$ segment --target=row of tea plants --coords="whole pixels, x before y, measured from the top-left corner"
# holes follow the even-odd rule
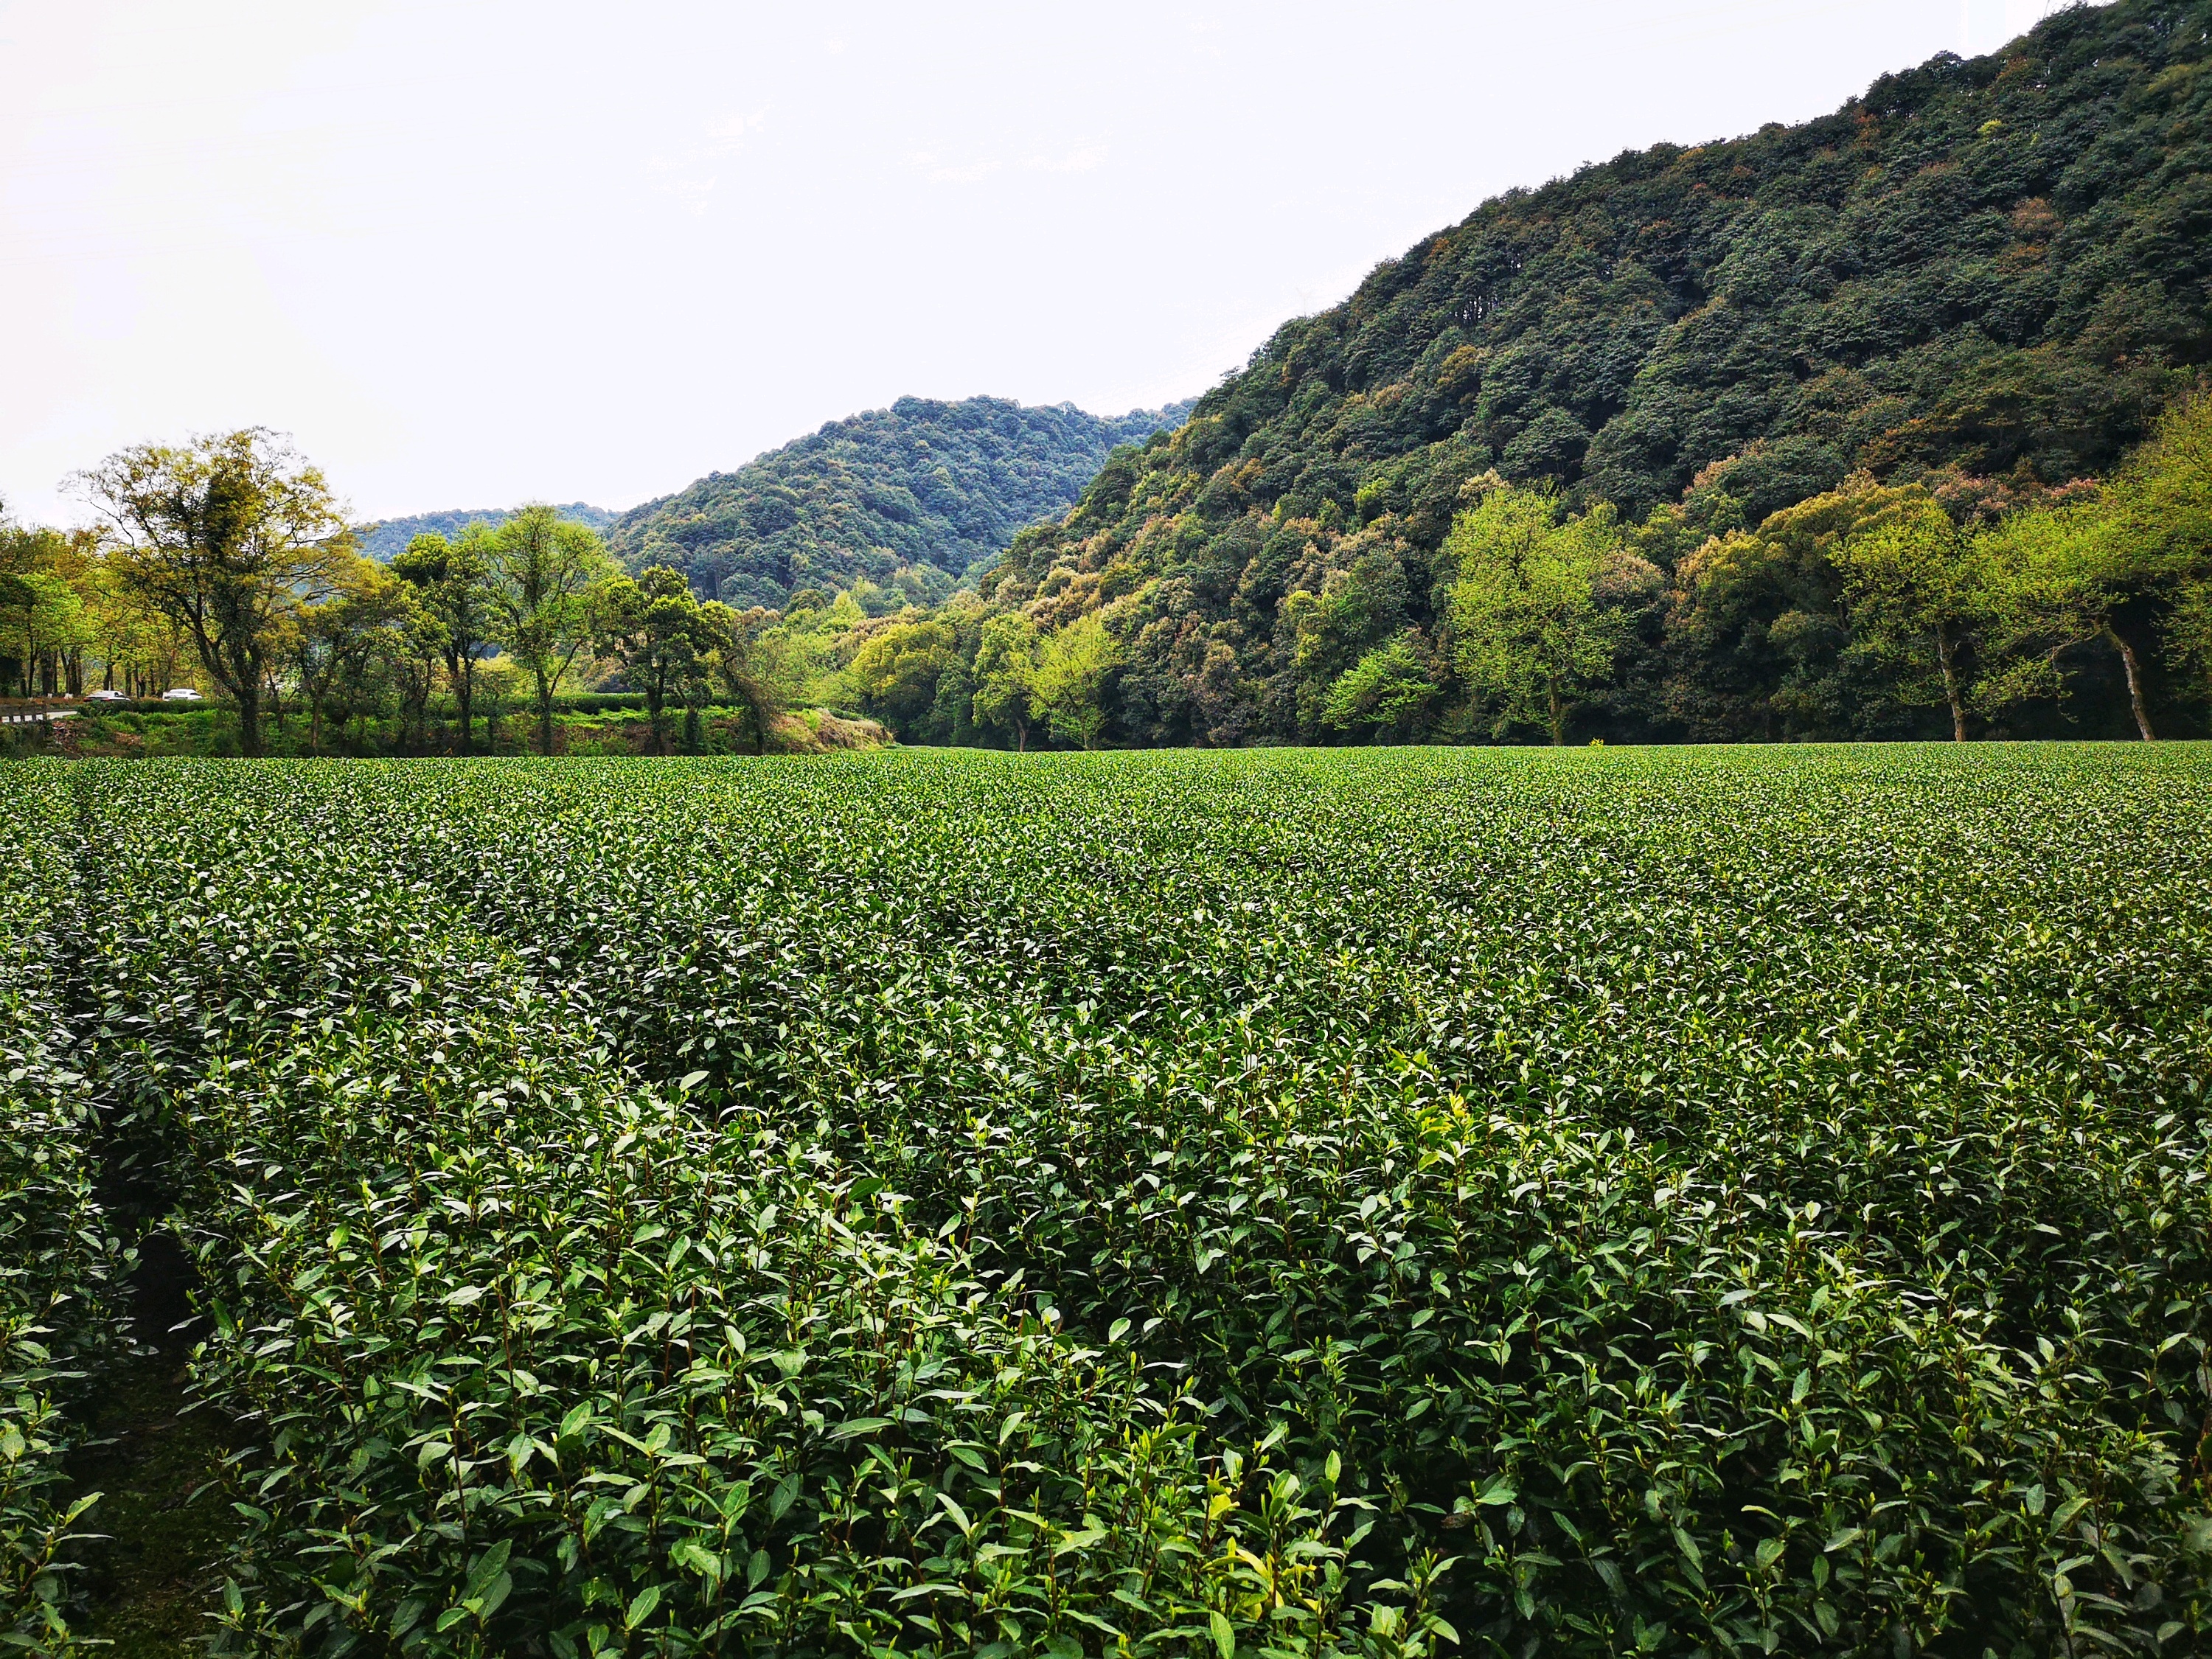
[[[30,787],[14,768],[0,775],[9,835],[0,844],[0,1649],[54,1651],[67,1644],[71,1545],[84,1542],[84,1519],[98,1494],[71,1492],[64,1458],[78,1439],[64,1406],[100,1361],[120,1352],[126,1328],[119,1286],[130,1257],[95,1198],[97,1112],[75,1060],[66,999],[74,825],[68,796],[52,787]]]
[[[319,1654],[1596,1654],[2195,1652],[2212,1638],[2212,1167],[2204,1091],[2212,1061],[2212,758],[2191,750],[2022,748],[1581,754],[1469,751],[1019,757],[913,753],[830,763],[46,766],[14,775],[21,856],[11,918],[69,1052],[40,1060],[57,1122],[96,1102],[99,1156],[167,1171],[210,1322],[192,1386],[240,1425],[231,1495],[252,1525],[213,1607],[225,1646]],[[117,1252],[94,1212],[30,1282],[90,1316]],[[46,1536],[74,1497],[11,1498],[10,1538]]]

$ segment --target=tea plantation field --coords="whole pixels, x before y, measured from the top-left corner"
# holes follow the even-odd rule
[[[131,1253],[172,1235],[198,1265],[191,1394],[227,1425],[234,1528],[204,1606],[230,1650],[317,1655],[1650,1655],[2212,1652],[2212,751],[2190,746],[1633,751],[1367,750],[1029,757],[912,752],[801,762],[30,763],[1,771],[0,1629],[29,1651],[68,1651],[89,1511],[69,1445],[127,1346]]]

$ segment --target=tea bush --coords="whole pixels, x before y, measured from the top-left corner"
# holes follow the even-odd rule
[[[94,1196],[94,1109],[77,1070],[59,965],[71,953],[59,932],[70,926],[74,812],[54,774],[0,769],[0,796],[10,834],[0,848],[0,1647],[53,1654],[73,1651],[64,1607],[71,1544],[98,1494],[69,1494],[62,1461],[74,1437],[63,1407],[91,1364],[114,1346],[120,1334],[118,1276],[129,1259]]]
[[[2212,1048],[2212,765],[2202,750],[2026,747],[1744,751],[1395,751],[1025,757],[914,752],[825,762],[81,765],[76,812],[46,827],[79,866],[53,943],[90,1082],[120,1140],[172,1172],[213,1322],[194,1387],[247,1427],[235,1493],[254,1526],[220,1613],[231,1646],[320,1653],[1899,1654],[2199,1651],[2212,1627],[2212,1202],[2204,1088]]]

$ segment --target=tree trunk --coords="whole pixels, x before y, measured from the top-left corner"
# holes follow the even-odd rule
[[[650,745],[651,753],[664,757],[668,751],[663,728],[664,693],[656,682],[648,685],[646,691],[647,705]]]
[[[2142,739],[2146,742],[2155,741],[2154,734],[2148,719],[2144,700],[2139,661],[2134,649],[2109,623],[2104,630],[2106,636],[2118,649],[2123,659],[2132,713]]]
[[[1956,648],[1946,628],[1939,626],[1935,635],[1947,703],[1953,718],[1954,742],[1962,744],[1968,741],[1966,717],[1956,663]]]
[[[1564,746],[1564,712],[1556,682],[1547,684],[1552,746]]]
[[[471,745],[471,708],[472,693],[471,677],[463,673],[452,674],[460,726],[459,753],[464,756],[469,754]]]
[[[239,714],[241,752],[246,757],[260,757],[264,752],[260,726],[261,687],[258,672],[241,676],[234,694]]]
[[[553,751],[553,726],[551,706],[551,684],[542,672],[536,675],[540,751],[542,756],[550,757]]]

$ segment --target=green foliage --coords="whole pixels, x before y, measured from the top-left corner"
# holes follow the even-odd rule
[[[1559,745],[1575,708],[1607,679],[1634,627],[1633,605],[1649,600],[1658,586],[1660,573],[1627,550],[1617,519],[1607,506],[1560,519],[1559,503],[1549,491],[1504,485],[1486,491],[1478,505],[1462,515],[1443,548],[1443,561],[1454,574],[1451,617],[1459,667],[1468,684],[1494,708],[1500,733],[1520,723],[1540,723]]]
[[[1864,471],[1880,486],[1920,483],[1968,518],[1972,503],[2023,499],[2112,469],[2212,358],[2211,150],[2212,13],[2202,0],[2065,7],[1996,55],[1967,62],[1948,54],[1881,81],[1832,115],[1723,143],[1630,152],[1534,190],[1513,190],[1374,270],[1343,305],[1287,323],[1175,432],[1107,465],[1061,523],[1022,535],[979,586],[999,607],[1052,613],[1109,605],[1128,654],[1108,726],[1116,740],[1146,744],[1315,738],[1325,689],[1366,652],[1411,625],[1447,658],[1450,598],[1436,565],[1468,484],[1492,469],[1518,485],[1553,482],[1577,509],[1607,501],[1638,526],[1666,514],[1638,550],[1667,572],[1709,535],[1747,530]],[[1658,628],[1639,629],[1595,719],[1614,738],[1879,737],[1930,731],[1915,677],[1899,696],[1883,655],[1847,660],[1832,586],[1775,640],[1731,639],[1722,660],[1674,655]],[[1285,609],[1358,561],[1387,559],[1401,575],[1405,611],[1315,667],[1306,622]],[[2126,709],[2122,688],[2101,679],[2075,697],[2073,716]],[[2008,718],[2059,732],[2069,716],[2047,703]]]
[[[596,532],[561,520],[549,506],[525,507],[482,540],[495,639],[532,678],[538,719],[540,753],[552,753],[551,697],[596,629],[599,584],[617,574]]]
[[[1121,647],[1096,612],[1085,614],[1042,641],[1036,665],[1027,675],[1031,716],[1047,720],[1055,737],[1088,750],[1095,746],[1106,719],[1103,702],[1107,678],[1121,660]]]
[[[744,710],[757,753],[765,753],[772,728],[779,717],[812,695],[823,679],[817,642],[801,626],[781,627],[773,613],[757,608],[740,613],[714,600],[700,607],[714,647],[706,662],[717,685]]]
[[[377,521],[356,527],[356,538],[363,555],[385,563],[393,563],[420,538],[430,535],[448,542],[460,542],[474,526],[495,530],[514,517],[514,509],[445,510]],[[580,502],[555,505],[552,510],[561,520],[576,524],[605,534],[619,516],[616,512]]]
[[[1413,637],[1401,636],[1368,653],[1330,686],[1323,708],[1324,723],[1338,730],[1370,729],[1384,735],[1410,730],[1437,690],[1431,669]]]
[[[82,597],[70,582],[51,570],[40,568],[36,551],[27,550],[20,559],[0,555],[0,663],[6,670],[0,677],[0,696],[30,695],[30,685],[13,684],[22,672],[18,666],[35,661],[40,656],[82,647],[93,637]],[[0,531],[0,535],[22,537],[27,532]]]
[[[1899,736],[1893,702],[1878,664],[1853,651],[1836,557],[1843,545],[1918,513],[1929,497],[1917,485],[1884,486],[1860,472],[1831,490],[1773,514],[1753,531],[1735,528],[1705,541],[1676,570],[1667,630],[1675,666],[1667,688],[1671,713],[1697,738]]]
[[[2113,514],[2086,501],[2053,511],[2017,514],[1996,527],[1986,538],[1990,569],[1997,580],[1991,595],[2005,646],[2018,655],[1985,695],[1996,705],[2039,694],[2063,696],[2069,688],[2067,654],[2094,641],[2109,646],[2123,663],[2132,714],[2145,741],[2154,737],[2142,693],[2143,664],[2120,626],[2121,613],[2152,593],[2165,572],[2148,545],[2124,534]]]
[[[197,437],[182,445],[142,444],[118,453],[72,481],[117,538],[107,562],[121,587],[190,644],[201,668],[239,708],[240,746],[248,757],[264,752],[260,710],[272,667],[301,607],[325,597],[356,558],[337,501],[324,475],[278,434],[257,428]]]
[[[1182,420],[1188,404],[1107,420],[1066,405],[1035,408],[988,397],[950,403],[905,397],[889,408],[841,420],[730,472],[712,474],[680,492],[625,512],[607,532],[612,551],[630,569],[662,562],[684,570],[696,591],[738,607],[782,608],[793,590],[811,584],[836,591],[865,580],[898,589],[898,604],[940,601],[959,578],[1001,551],[1018,529],[1064,512],[1115,445],[1139,441]]]
[[[320,754],[325,720],[341,727],[352,717],[381,708],[384,676],[395,667],[414,667],[438,656],[447,641],[442,625],[422,607],[410,583],[383,567],[356,557],[331,573],[328,594],[296,610],[286,635],[286,655],[298,696],[307,706],[310,719],[309,748]],[[416,686],[426,695],[429,680],[426,671],[415,676]]]
[[[867,634],[851,660],[850,679],[867,706],[895,722],[909,723],[921,715],[933,702],[938,678],[952,660],[957,641],[954,628],[944,620],[917,618],[899,620]]]
[[[460,721],[460,753],[470,753],[473,740],[473,703],[481,661],[498,624],[492,586],[492,531],[480,520],[471,524],[455,544],[435,532],[416,532],[389,562],[392,573],[416,590],[430,629],[429,637],[442,659]]]
[[[76,805],[61,774],[0,762],[0,808],[9,830],[0,855],[0,1650],[64,1656],[81,1651],[70,1629],[68,1599],[77,1547],[95,1522],[99,1492],[72,1491],[62,1460],[84,1432],[64,1409],[82,1387],[88,1369],[119,1347],[120,1280],[131,1261],[95,1196],[98,1112],[70,1024],[63,939],[78,902],[70,835]]]
[[[655,752],[669,752],[663,713],[672,697],[696,709],[703,703],[712,684],[715,652],[728,636],[724,608],[704,611],[681,573],[662,565],[647,568],[636,580],[616,574],[599,588],[593,605],[593,645],[602,658],[618,665],[623,682],[644,695]],[[690,723],[688,747],[697,747],[696,720]]]
[[[1908,701],[1943,703],[1953,718],[1954,741],[1967,740],[1968,672],[1965,659],[1990,618],[1994,591],[1973,538],[1931,496],[1873,526],[1845,538],[1833,551],[1854,635],[1865,648],[1887,658],[1902,670],[1896,694]]]
[[[1013,738],[1017,750],[1026,750],[1033,683],[1042,642],[1034,622],[1020,613],[1001,613],[992,617],[981,628],[973,665],[972,716],[977,726],[1000,730]]]
[[[246,1437],[232,1492],[252,1528],[219,1612],[231,1646],[310,1654],[1286,1654],[2200,1651],[2212,1638],[2212,1494],[2201,1459],[2212,1294],[2212,896],[2198,871],[2212,778],[2197,750],[1947,746],[1864,750],[1473,750],[998,757],[907,752],[847,763],[32,766],[15,841],[99,872],[96,894],[11,872],[10,894],[57,892],[94,1089],[152,1112],[207,1285],[192,1387]]]

